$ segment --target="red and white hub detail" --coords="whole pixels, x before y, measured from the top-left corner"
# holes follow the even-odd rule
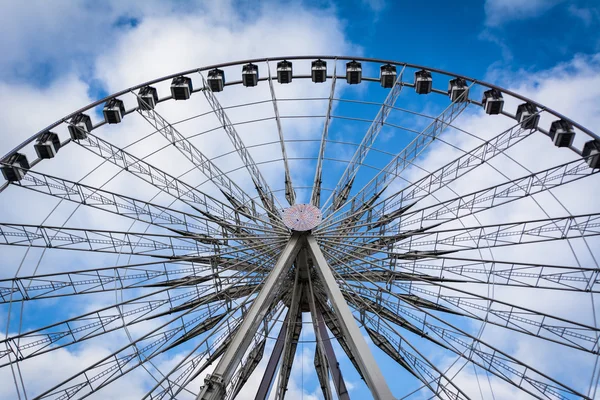
[[[301,232],[310,230],[318,226],[322,219],[322,214],[318,207],[308,204],[296,204],[283,211],[283,222],[290,230]]]

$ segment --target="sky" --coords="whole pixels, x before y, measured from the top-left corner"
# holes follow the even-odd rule
[[[242,59],[291,55],[319,55],[372,57],[433,67],[503,86],[559,111],[596,133],[600,122],[600,6],[597,1],[521,0],[466,1],[451,5],[447,1],[401,2],[386,0],[314,1],[62,1],[31,0],[25,4],[0,0],[0,139],[0,153],[5,154],[34,133],[75,110],[109,94],[154,78],[201,66]],[[98,212],[77,209],[71,204],[48,201],[46,197],[10,188],[0,195],[0,217],[6,222],[122,229],[132,229],[131,221]],[[587,392],[594,359],[545,342],[541,345],[521,336],[491,327],[483,332],[486,338],[519,357]],[[546,137],[534,137],[509,153],[515,160],[500,159],[441,192],[441,198],[452,198],[451,190],[464,193],[577,158],[573,153],[553,148]],[[482,213],[481,220],[464,219],[463,223],[493,223],[564,215],[565,207],[572,215],[597,211],[598,180],[596,176],[536,198],[539,202],[514,205],[497,212]],[[28,398],[119,347],[126,337],[115,334],[107,339],[90,341],[23,364]],[[167,205],[170,199],[148,186],[117,175],[117,169],[107,164],[92,172],[99,162],[80,149],[69,146],[39,170],[75,181],[87,174],[84,183],[145,198]],[[0,276],[63,270],[83,265],[107,266],[123,260],[112,255],[12,249],[1,248],[6,266]],[[11,333],[17,332],[20,316],[25,330],[115,303],[115,297],[90,294],[77,302],[71,299],[46,301],[20,310],[0,308],[0,319],[14,321],[6,328]],[[320,137],[323,119],[286,119],[282,125],[291,142],[288,147],[295,182],[300,200],[308,201],[315,163],[305,159],[318,151],[314,139]],[[498,287],[493,292],[501,299],[518,298],[523,305],[577,317],[589,324],[594,318],[594,297],[561,297],[550,291],[536,293]],[[531,252],[518,249],[496,253],[539,262],[596,264],[598,240],[554,247],[541,245]],[[404,174],[412,182],[481,141],[454,130],[440,143],[433,144]],[[192,140],[209,155],[245,189],[251,186],[236,154],[226,155],[232,148],[217,131],[194,135]],[[312,367],[314,350],[303,344],[294,367],[288,399],[322,399]],[[477,398],[528,398],[504,383],[486,378],[476,369],[464,369],[455,379]],[[487,139],[513,124],[475,111],[460,116],[460,127]],[[140,398],[151,386],[151,379],[142,371],[106,389],[100,398]],[[116,126],[101,130],[111,142],[124,147],[150,131],[146,121],[131,118]],[[389,152],[369,155],[368,164],[381,168],[415,135],[398,136],[391,128],[385,128],[376,147]],[[405,393],[419,386],[377,348],[374,352],[394,393]],[[396,106],[428,114],[440,113],[448,103],[446,98],[423,99],[405,88]],[[250,149],[270,184],[281,190],[283,181],[281,163],[269,163],[276,145]],[[333,187],[344,168],[339,160],[349,160],[356,146],[331,144],[324,186]],[[329,97],[329,86],[300,82],[276,88],[278,98]],[[358,143],[369,124],[335,119],[331,126],[331,137],[340,142]],[[160,111],[174,121],[209,109],[200,93],[183,105],[166,102]],[[374,84],[353,87],[340,83],[336,92],[340,97],[382,102],[388,92]],[[261,84],[253,92],[237,86],[219,95],[223,104],[231,105],[269,98],[268,85]],[[271,120],[238,129],[248,146],[278,139]],[[169,147],[148,159],[173,175],[184,174],[189,168],[177,151]],[[328,104],[323,101],[300,102],[280,101],[281,115],[323,115]],[[352,398],[368,398],[368,391],[345,357],[339,357]],[[378,108],[337,103],[332,113],[371,120]],[[251,109],[230,109],[231,120],[242,121],[272,115],[272,105],[264,104]],[[456,359],[448,352],[435,351],[425,340],[408,335],[445,369]],[[133,153],[143,157],[166,146],[161,136],[131,147]],[[178,124],[187,136],[218,124],[215,117]],[[393,113],[388,122],[424,129],[423,120]],[[213,194],[217,190],[194,170],[184,177]],[[166,371],[183,357],[184,351],[156,361]],[[15,384],[0,385],[0,399],[16,398]],[[375,169],[367,171],[356,182],[364,185],[375,175]],[[0,371],[0,381],[13,382],[13,376],[6,368]],[[302,335],[309,342],[315,337],[309,324]],[[477,331],[478,325],[455,320],[468,330]],[[101,117],[100,107],[91,114],[96,123]],[[507,99],[507,107],[517,108],[515,99]],[[308,68],[306,63],[296,62],[295,69]],[[234,69],[225,69],[228,77],[239,73]],[[580,147],[584,137],[578,134],[575,144]],[[150,323],[131,335],[156,326]],[[130,94],[123,99],[131,104],[136,101]],[[423,390],[413,398],[429,398]],[[365,70],[365,74],[376,75],[377,70]],[[256,373],[250,383],[258,385]],[[134,231],[149,228],[139,224]],[[240,398],[254,398],[244,392]],[[276,196],[284,202],[282,191]]]

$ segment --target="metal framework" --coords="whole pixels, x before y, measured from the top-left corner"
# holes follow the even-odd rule
[[[555,111],[511,91],[458,74],[402,62],[338,56],[303,56],[238,61],[180,72],[118,92],[70,114],[24,141],[0,161],[6,181],[1,187],[0,245],[4,272],[0,276],[0,314],[6,317],[5,333],[0,339],[0,379],[14,386],[15,398],[67,399],[100,396],[128,377],[142,377],[141,391],[146,399],[185,399],[286,398],[291,388],[321,392],[324,399],[499,398],[505,394],[540,399],[596,399],[600,378],[600,329],[595,314],[600,286],[600,211],[597,200],[600,145],[598,135]],[[79,368],[56,374],[53,384],[40,389],[28,366],[68,353],[71,357],[92,346],[106,350]],[[488,110],[474,95],[493,88],[503,95],[492,100],[529,103],[527,116],[502,107],[482,132],[467,132],[463,120]],[[283,96],[280,84],[313,85],[315,96],[297,98]],[[182,119],[162,103],[199,93],[193,100],[176,104],[191,115]],[[172,83],[172,93],[148,100],[146,87]],[[59,152],[40,151],[51,130],[61,137]],[[47,158],[81,160],[81,169],[51,167]],[[106,119],[82,126],[80,114],[92,115],[103,104]],[[423,69],[433,74],[433,89],[423,91],[418,81]],[[272,142],[258,142],[266,120],[278,137]],[[287,114],[288,103],[304,102],[309,115]],[[256,93],[257,102],[235,103],[239,91]],[[305,120],[314,132],[292,140],[287,128],[301,132]],[[109,133],[114,122],[123,124],[128,141]],[[344,86],[358,83],[387,90],[351,91]],[[209,157],[208,142],[217,146],[234,148]],[[154,151],[145,146],[154,134],[163,142]],[[563,120],[566,131],[550,130],[552,120]],[[411,90],[429,94],[403,103]],[[566,148],[555,148],[558,134],[565,135]],[[297,361],[309,353],[311,371]],[[242,166],[229,166],[225,157],[240,159]],[[188,169],[179,175],[170,172],[174,164]],[[361,132],[356,141],[345,138],[345,132]],[[233,122],[233,109],[247,118]],[[550,366],[540,354],[555,355]],[[248,181],[239,178],[238,170],[247,170]],[[29,158],[35,140],[37,158]],[[114,107],[122,100],[131,108]],[[383,72],[396,74],[387,82]]]

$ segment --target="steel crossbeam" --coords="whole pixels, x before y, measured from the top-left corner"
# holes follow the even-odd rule
[[[384,192],[392,181],[398,176],[439,136],[449,127],[452,123],[467,107],[467,103],[460,101],[454,101],[431,123],[414,139],[387,164],[377,175],[349,200],[344,204],[349,204],[350,208],[334,220],[339,221],[350,218],[354,223],[368,210],[361,207],[366,204],[373,204]],[[329,224],[324,225],[318,231],[323,229],[332,223],[330,220]],[[340,205],[338,209],[344,207],[344,205]]]
[[[242,221],[242,216],[250,219],[251,215],[245,214],[241,211],[223,203],[159,169],[139,158],[88,132],[86,139],[74,140],[80,145],[122,169],[149,183],[162,191],[171,195],[188,205],[210,220],[225,228],[243,235],[255,236],[257,233],[250,233],[254,225]],[[257,228],[264,229],[264,225],[258,225]],[[243,224],[246,228],[238,227]],[[265,224],[268,222],[262,220]]]
[[[465,174],[507,150],[535,132],[531,129],[523,129],[519,123],[508,129],[465,154],[450,162],[431,173],[391,195],[377,204],[378,211],[370,213],[367,217],[366,223],[372,223],[375,228],[391,222],[399,217],[418,201],[454,181]],[[338,223],[348,218],[356,218],[360,216],[350,210],[323,223],[316,232],[325,233]],[[378,181],[374,179],[370,185],[376,187]],[[388,176],[385,180],[389,181],[391,177]]]
[[[252,307],[248,310],[239,330],[232,340],[231,344],[222,356],[213,373],[206,380],[206,384],[198,396],[198,400],[213,400],[222,399],[225,392],[225,386],[230,380],[237,365],[241,359],[252,339],[252,335],[257,329],[267,311],[267,307],[272,301],[284,275],[289,269],[302,243],[300,234],[294,233],[283,250],[272,271],[266,279],[261,290],[255,300]]]
[[[332,119],[331,116],[337,78],[336,69],[336,62],[334,62],[334,68],[327,110],[321,138],[315,173],[315,177],[314,178],[310,204],[320,208],[321,197],[322,175],[323,171],[322,170],[326,144],[328,139],[329,127]]]
[[[257,205],[253,198],[244,191],[215,164],[185,137],[171,124],[155,110],[151,108],[144,110],[138,108],[138,113],[171,143],[200,171],[220,190],[231,203],[234,208],[238,209],[260,224],[260,215],[257,211]],[[271,213],[271,209],[265,209],[267,214]],[[283,228],[283,224],[279,223],[278,226]]]
[[[0,245],[49,248],[69,250],[104,252],[109,253],[139,255],[168,258],[187,257],[191,256],[208,257],[219,256],[221,252],[217,244],[210,245],[201,242],[206,239],[200,235],[196,240],[195,235],[182,236],[159,234],[75,228],[64,228],[47,226],[0,223]],[[281,239],[277,237],[263,239],[265,244],[274,244]]]
[[[402,303],[414,304],[431,309],[464,316],[515,331],[584,351],[596,354],[600,353],[600,329],[584,324],[512,304],[512,303],[491,298],[456,286],[450,286],[440,282],[417,279],[413,282],[389,281],[385,283],[390,290],[398,288],[401,292],[400,299]],[[326,247],[329,258],[339,259],[339,251],[337,257],[333,255],[336,251]],[[381,294],[389,290],[381,288],[375,281],[370,281]],[[363,260],[367,264],[377,267],[377,263],[367,260]],[[422,281],[421,286],[415,281]]]
[[[276,200],[267,182],[261,173],[247,148],[218,100],[207,83],[203,75],[199,73],[203,83],[203,93],[208,103],[227,134],[235,149],[242,160],[252,179],[264,207],[268,212],[270,220],[273,224],[280,225],[281,221],[277,207],[275,203]]]
[[[404,67],[398,75],[394,85],[387,95],[378,112],[360,143],[328,200],[324,204],[326,207],[323,213],[325,218],[332,213],[338,210],[346,201],[350,193],[355,178],[361,166],[383,127],[395,104],[404,86],[402,82],[403,73],[405,68]],[[327,206],[332,198],[333,202]]]
[[[292,181],[288,160],[280,117],[273,82],[269,61],[266,62],[268,73],[268,79],[269,85],[277,128],[285,172],[285,195],[286,199],[290,205],[294,205],[296,200],[296,195]]]
[[[346,303],[329,266],[316,240],[313,236],[307,236],[308,248],[313,257],[315,268],[335,311],[339,318],[344,337],[345,337],[355,356],[362,374],[373,396],[377,400],[390,400],[394,398],[357,325],[353,318],[352,314]]]

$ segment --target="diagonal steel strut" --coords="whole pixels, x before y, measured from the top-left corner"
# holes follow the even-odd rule
[[[294,233],[283,250],[278,261],[264,283],[263,287],[244,317],[243,321],[227,349],[221,358],[213,373],[205,379],[205,384],[196,400],[220,400],[224,398],[227,384],[231,379],[235,370],[251,342],[254,335],[269,307],[285,274],[289,269],[303,243],[302,234]]]
[[[350,347],[355,356],[361,372],[375,400],[390,400],[394,398],[353,316],[345,300],[326,260],[315,238],[311,235],[306,238],[308,244],[308,248],[313,257],[313,261],[315,268],[336,313],[338,315],[340,324],[344,335],[347,339]]]

